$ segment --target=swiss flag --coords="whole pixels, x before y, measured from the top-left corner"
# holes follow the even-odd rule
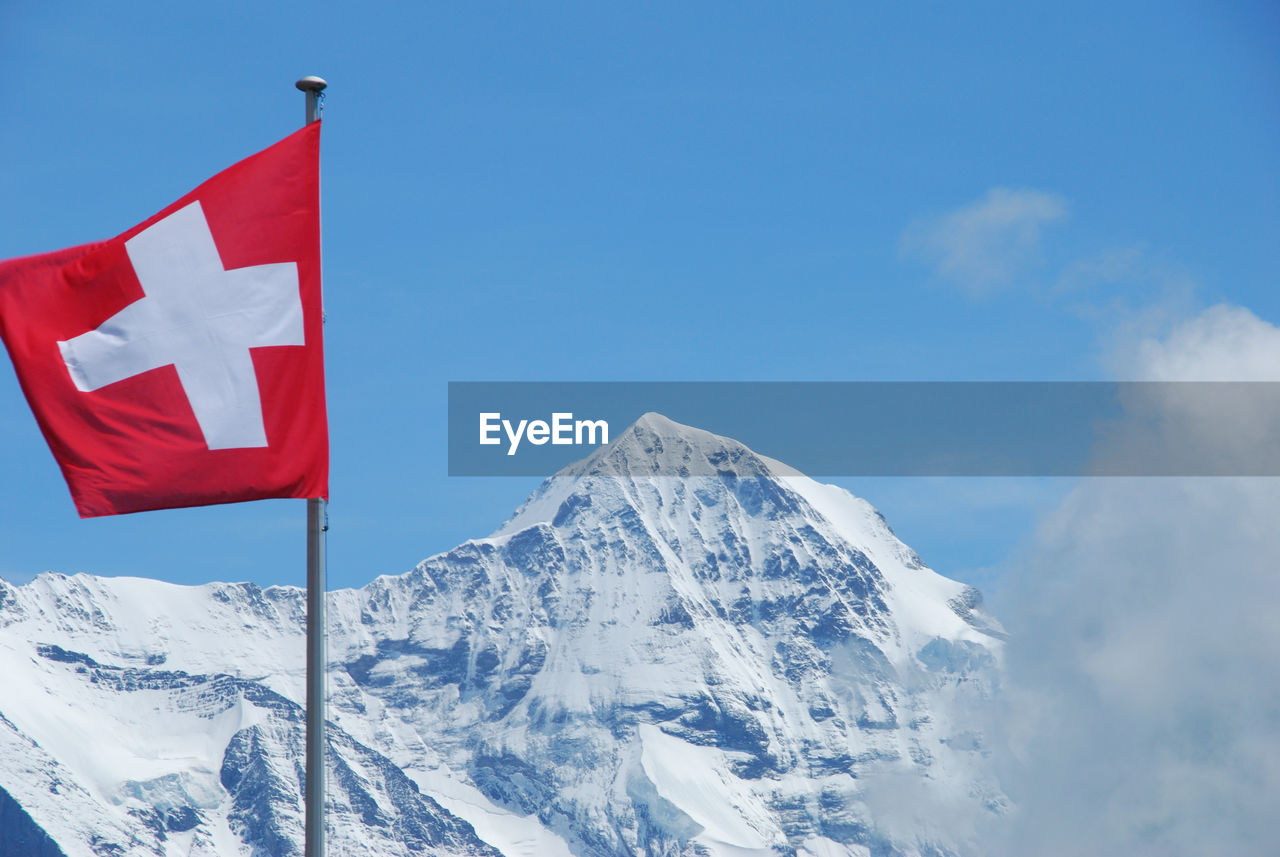
[[[274,145],[228,168],[145,222],[110,240],[0,263],[0,329],[26,397],[65,476],[81,517],[269,498],[328,498],[328,437],[323,370],[318,169],[320,122],[314,122]]]

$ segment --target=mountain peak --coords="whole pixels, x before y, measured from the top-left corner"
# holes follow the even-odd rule
[[[967,715],[998,679],[1001,638],[972,589],[936,574],[895,537],[873,506],[838,487],[814,482],[734,441],[649,412],[582,463],[546,481],[500,531],[426,560],[410,573],[327,594],[331,716],[341,740],[330,751],[332,830],[346,853],[406,853],[427,847],[458,857],[593,854],[829,855],[961,853],[973,837],[968,821],[1002,813],[1006,801],[984,756],[981,727]],[[69,853],[87,853],[94,843],[154,843],[149,855],[296,853],[302,796],[294,773],[301,748],[303,598],[296,588],[226,584],[180,587],[140,579],[46,576],[23,587],[0,587],[0,669],[33,691],[7,695],[0,706],[0,812],[7,798]],[[887,817],[880,782],[895,795],[910,782],[911,808]],[[85,752],[108,741],[112,755]]]
[[[583,459],[563,469],[543,482],[493,536],[502,537],[538,523],[548,523],[556,519],[559,509],[572,495],[597,493],[603,490],[600,479],[615,485],[672,477],[687,479],[692,477],[737,478],[760,478],[774,481],[803,474],[782,463],[758,454],[739,441],[675,421],[657,412],[647,412],[605,446]]]
[[[671,432],[678,433],[686,431],[698,431],[692,427],[675,422],[659,412],[650,411],[645,413],[630,427],[629,431]]]
[[[578,477],[608,475],[620,477],[689,476],[734,476],[741,477],[798,475],[797,471],[777,461],[758,454],[737,440],[677,422],[657,412],[647,412],[606,446],[587,458],[560,472],[558,476]]]

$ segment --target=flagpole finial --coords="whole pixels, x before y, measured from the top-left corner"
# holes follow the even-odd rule
[[[323,92],[327,86],[327,82],[322,78],[312,75],[299,78],[295,83],[296,88],[304,92],[306,97],[305,112],[305,124],[309,124],[319,119],[320,115]]]

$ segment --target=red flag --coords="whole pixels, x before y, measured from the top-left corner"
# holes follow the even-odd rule
[[[281,497],[328,499],[328,434],[324,395],[319,227],[319,121],[223,171],[148,220],[112,240],[0,263],[0,330],[23,389],[83,517]]]

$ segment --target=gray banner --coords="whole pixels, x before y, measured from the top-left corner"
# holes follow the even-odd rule
[[[617,442],[643,414],[660,413],[671,421],[733,439],[759,453],[813,476],[1280,476],[1280,382],[454,382],[449,384],[449,474],[461,476],[550,475],[602,449],[606,423],[608,442]],[[724,456],[666,455],[649,448],[656,475],[712,475],[726,472]]]

